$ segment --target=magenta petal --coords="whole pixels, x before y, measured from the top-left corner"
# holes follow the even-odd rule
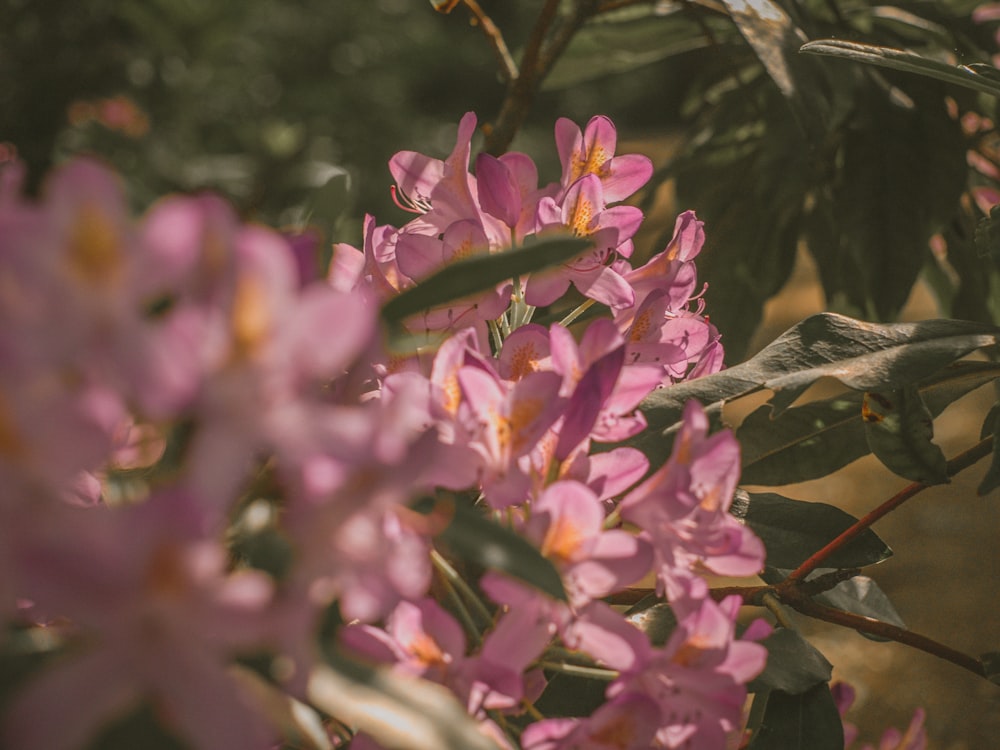
[[[609,203],[624,200],[642,188],[649,180],[653,173],[653,165],[649,158],[642,155],[630,155],[617,156],[609,161],[609,175],[604,178],[605,198]]]
[[[582,609],[575,620],[566,629],[563,635],[567,647],[585,651],[599,661],[611,668],[626,671],[632,670],[646,659],[650,651],[650,644],[644,633],[632,625],[619,613],[603,602],[595,600]]]
[[[604,404],[612,392],[623,365],[625,350],[624,346],[620,346],[596,361],[587,371],[579,382],[568,404],[555,453],[556,460],[563,461],[589,434]]]
[[[614,308],[622,308],[632,306],[635,300],[633,289],[618,273],[608,267],[602,267],[595,273],[585,275],[577,273],[573,274],[573,283],[581,293],[590,298]]]
[[[416,203],[429,201],[432,190],[442,179],[445,164],[441,161],[413,151],[402,151],[395,154],[389,161],[389,169],[396,183],[405,195],[412,201]]]
[[[409,233],[404,231],[399,233],[396,242],[396,261],[400,271],[412,279],[418,280],[429,275],[443,266],[445,262],[445,252],[444,243],[439,238],[426,235]]]
[[[482,153],[476,158],[476,171],[478,195],[480,205],[485,212],[495,217],[511,228],[517,225],[521,211],[521,195],[514,176],[502,161],[488,154]]]
[[[608,452],[595,454],[589,457],[589,472],[586,482],[597,494],[602,499],[612,498],[621,494],[642,478],[649,469],[649,461],[641,451],[628,447],[618,447]]]

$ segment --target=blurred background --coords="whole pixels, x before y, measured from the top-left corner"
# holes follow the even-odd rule
[[[708,246],[699,263],[713,322],[722,330],[730,362],[739,361],[811,311],[830,309],[873,320],[947,316],[996,321],[1000,286],[987,216],[1000,195],[995,99],[916,76],[798,55],[803,40],[836,37],[907,47],[948,64],[992,65],[996,25],[976,2],[916,0],[883,5],[842,0],[755,3],[776,11],[775,18],[735,17],[723,2],[604,2],[605,12],[584,24],[539,93],[513,145],[537,159],[543,182],[559,178],[551,127],[560,115],[584,124],[593,114],[608,114],[618,126],[621,150],[648,153],[658,168],[653,184],[638,199],[649,217],[637,244],[639,258],[663,248],[677,211],[693,207],[707,223]],[[32,190],[50,166],[73,153],[95,153],[123,172],[138,211],[166,192],[211,189],[225,193],[244,216],[278,226],[312,225],[329,242],[360,244],[363,215],[397,225],[409,218],[391,203],[387,160],[404,148],[443,157],[454,143],[455,124],[470,109],[486,124],[496,118],[506,93],[493,52],[464,6],[445,16],[420,0],[0,0],[0,162],[17,155],[29,165]],[[886,541],[910,558],[893,558],[874,573],[910,626],[972,654],[999,649],[1000,622],[976,605],[997,600],[1000,563],[997,550],[998,498],[976,498],[971,487],[949,486],[941,498],[920,498],[887,521]],[[1000,689],[903,647],[820,630],[817,643],[838,667],[837,676],[857,682],[860,698],[852,717],[871,741],[887,723],[903,727],[918,704],[928,708],[932,747],[962,750],[995,748],[1000,731]],[[862,513],[890,495],[898,481],[866,458],[839,478],[795,493]],[[542,4],[480,0],[517,57]],[[960,440],[974,431],[994,397],[979,393],[953,430]]]

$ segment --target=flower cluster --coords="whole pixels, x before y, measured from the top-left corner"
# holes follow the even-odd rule
[[[0,621],[9,637],[44,628],[66,649],[20,685],[0,721],[4,746],[72,750],[90,743],[108,723],[145,704],[166,729],[197,748],[268,747],[277,732],[230,666],[242,655],[269,653],[272,681],[304,700],[306,678],[322,652],[316,637],[332,606],[348,622],[337,639],[350,652],[448,687],[499,744],[527,748],[721,748],[740,729],[747,682],[763,669],[762,624],[736,638],[737,597],[714,601],[701,575],[754,575],[764,564],[764,546],[728,512],[739,473],[739,448],[730,431],[710,434],[702,407],[690,402],[670,460],[652,474],[643,453],[619,444],[646,428],[638,405],[651,391],[722,368],[720,335],[705,317],[693,262],[704,242],[702,224],[690,211],[679,216],[671,243],[639,267],[630,262],[642,212],[621,203],[649,180],[653,167],[643,156],[616,154],[615,126],[598,116],[583,130],[565,119],[555,125],[562,177],[540,188],[536,166],[527,154],[479,155],[469,174],[475,116],[462,118],[455,148],[444,161],[404,151],[390,161],[398,204],[415,215],[399,229],[366,217],[363,248],[336,244],[327,278],[316,273],[297,243],[268,228],[242,223],[225,202],[207,195],[166,197],[135,222],[114,174],[91,160],[72,161],[52,175],[39,202],[23,198],[17,164],[0,173],[0,354]],[[515,530],[553,564],[568,595],[561,602],[495,569],[467,583],[473,602],[441,597],[434,570],[450,564],[434,547],[435,523],[409,509],[410,500],[445,490]],[[450,263],[562,233],[587,239],[589,250],[568,262],[411,316],[404,325],[435,344],[402,355],[388,347],[378,327],[378,306]],[[544,717],[532,706],[567,652],[607,678],[606,702],[588,718]],[[605,599],[650,575],[678,618],[669,640],[654,644]],[[242,564],[231,539],[247,527],[265,533],[284,554],[271,566]],[[537,310],[574,297],[580,304],[560,322],[532,323]],[[591,306],[604,313],[570,325]]]

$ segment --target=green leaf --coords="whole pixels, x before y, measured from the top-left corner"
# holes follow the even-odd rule
[[[639,611],[625,615],[628,622],[645,633],[654,647],[662,647],[666,642],[678,623],[677,619],[669,604],[659,601],[654,604]]]
[[[898,386],[919,381],[966,354],[997,342],[997,327],[981,323],[951,320],[931,320],[912,323],[882,324],[867,323],[831,313],[823,313],[806,319],[789,330],[748,361],[714,374],[655,391],[642,403],[642,410],[650,427],[628,442],[645,453],[654,467],[662,465],[669,456],[671,435],[677,430],[685,402],[693,398],[716,411],[728,400],[766,388],[776,392],[771,403],[777,416],[812,384],[822,377],[834,377],[850,388],[864,390]]]
[[[400,323],[409,316],[468,296],[492,288],[507,279],[543,269],[570,260],[586,251],[591,246],[586,240],[560,236],[530,242],[519,248],[499,253],[475,256],[451,263],[416,285],[388,301],[382,308],[382,318],[391,325]]]
[[[943,105],[941,87],[928,80],[908,80],[905,93],[897,89],[886,90],[869,81],[855,92],[857,113],[838,136],[837,175],[829,195],[835,241],[832,255],[814,252],[828,299],[845,301],[868,316],[885,320],[894,318],[906,302],[921,270],[931,256],[928,239],[953,219],[969,177],[964,155],[968,147],[959,122],[949,116]]]
[[[710,46],[711,40],[697,20],[680,4],[668,6],[661,14],[655,14],[651,8],[628,8],[616,13],[601,14],[589,21],[577,32],[544,81],[543,90],[567,88],[605,76],[633,71],[676,55]],[[704,19],[718,41],[733,37],[730,24],[720,23],[720,18],[709,16]]]
[[[881,46],[838,40],[827,39],[808,42],[799,49],[802,53],[836,57],[882,67],[914,73],[995,96],[1000,96],[1000,82],[991,74],[986,74],[976,67],[963,65],[955,66],[923,57],[912,52]]]
[[[789,16],[779,4],[770,0],[722,0],[731,17],[767,72],[789,104],[793,115],[806,135],[817,136],[824,132],[829,106],[822,94],[821,72],[811,65],[811,61],[802,58],[796,53],[806,38],[804,33],[793,24]]]
[[[824,503],[799,501],[771,493],[751,494],[739,490],[731,510],[736,516],[745,520],[747,524],[763,541],[767,550],[767,566],[794,569],[856,522],[856,518],[838,508]],[[871,529],[867,529],[856,538],[830,556],[824,563],[827,568],[857,568],[879,563],[893,555],[891,550]]]
[[[552,673],[541,696],[534,702],[537,709],[547,716],[580,717],[589,716],[606,702],[605,694],[608,686],[607,682],[563,673]]]
[[[766,707],[762,723],[749,745],[749,750],[844,750],[843,724],[828,685],[824,683],[815,686],[802,693],[794,695],[781,691],[773,691],[766,695],[759,694],[755,700],[766,700]]]
[[[991,462],[989,469],[977,489],[977,494],[982,497],[1000,486],[1000,437],[998,433],[1000,429],[1000,403],[994,405],[984,421],[980,439],[985,439],[987,435],[993,434],[994,438]]]
[[[787,409],[774,419],[771,405],[765,404],[746,417],[736,433],[742,448],[743,468],[741,478],[743,484],[778,485],[806,481],[828,475],[870,452],[861,415],[863,393],[849,392],[834,397]],[[958,362],[920,383],[919,391],[932,416],[937,417],[953,402],[974,390],[1000,377],[1000,366],[987,362]]]
[[[988,257],[995,263],[1000,262],[1000,206],[993,206],[988,217],[984,217],[978,222],[975,232],[975,246],[979,257]]]
[[[798,633],[787,628],[778,628],[767,638],[761,642],[769,651],[765,670],[747,686],[751,692],[759,692],[767,690],[777,690],[792,695],[798,695],[821,683],[829,682],[832,672],[832,666],[821,653]]]
[[[419,512],[432,515],[439,521],[448,525],[435,537],[442,542],[458,557],[486,568],[499,571],[520,579],[559,600],[566,601],[566,595],[560,575],[550,561],[523,537],[511,530],[489,520],[477,509],[449,498],[432,499],[426,498],[414,504],[413,508]]]
[[[933,418],[920,396],[916,386],[908,385],[897,389],[866,392],[863,404],[863,414],[867,442],[872,451],[886,467],[898,475],[913,481],[929,484],[941,484],[950,482],[947,472],[947,461],[941,449],[933,442]]]
[[[907,627],[886,595],[873,579],[865,576],[857,576],[849,580],[842,582],[832,589],[814,597],[815,601],[828,605],[837,609],[875,619],[902,628]],[[880,641],[888,640],[862,631],[861,635],[871,640]]]
[[[383,747],[411,750],[496,750],[496,744],[477,730],[477,725],[451,691],[438,684],[393,672],[387,668],[374,669],[339,656],[330,666],[324,665],[314,668],[308,679],[307,694],[310,704],[350,726],[371,736]]]
[[[743,468],[740,481],[744,484],[773,485],[795,483],[828,475],[868,453],[869,449],[864,439],[864,428],[860,415],[861,393],[852,392],[833,398],[787,409],[776,419],[772,418],[773,408],[767,403],[746,417],[736,433],[742,449]]]
[[[982,655],[980,659],[983,665],[984,674],[987,679],[995,684],[1000,685],[1000,652],[989,652]]]

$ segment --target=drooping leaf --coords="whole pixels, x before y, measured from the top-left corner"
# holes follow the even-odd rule
[[[857,576],[849,580],[842,582],[832,589],[816,596],[814,600],[840,610],[868,617],[902,628],[907,627],[886,594],[881,589],[874,580],[865,576]],[[869,640],[883,641],[887,639],[867,633],[860,633]]]
[[[309,677],[307,695],[311,704],[348,725],[368,734],[384,747],[411,750],[495,750],[495,744],[478,730],[476,723],[466,712],[453,693],[441,685],[393,672],[387,668],[373,669],[342,657],[334,659],[334,664],[315,667]]]
[[[832,673],[832,666],[821,653],[798,633],[788,628],[778,628],[767,638],[760,642],[768,649],[767,663],[763,672],[748,685],[750,692],[759,692],[767,690],[776,690],[793,695],[801,694],[820,683],[828,683]]]
[[[388,301],[382,308],[382,318],[390,324],[397,324],[411,315],[494,287],[505,280],[558,264],[579,255],[589,247],[589,243],[582,239],[560,236],[527,243],[522,247],[500,253],[474,256],[451,263],[416,285]]]
[[[843,724],[827,683],[822,683],[796,695],[777,690],[766,695],[766,706],[762,723],[750,743],[748,750],[844,750]],[[762,693],[755,700],[765,699]]]
[[[800,56],[798,51],[807,36],[794,25],[790,17],[780,5],[772,0],[722,0],[736,25],[788,103],[792,113],[806,135],[817,138],[825,128],[823,123],[828,113],[828,103],[821,94],[821,73],[808,59]]]
[[[725,401],[765,388],[775,391],[771,404],[777,416],[820,377],[834,377],[850,388],[862,390],[899,386],[919,381],[973,350],[996,343],[998,328],[987,324],[952,320],[931,320],[912,323],[882,324],[867,323],[831,313],[823,313],[806,319],[789,330],[748,361],[717,373],[655,391],[642,403],[642,410],[650,427],[628,442],[646,453],[654,467],[663,464],[669,455],[671,434],[677,429],[684,405],[690,398],[697,398],[704,406],[717,410]]]
[[[872,451],[886,467],[898,475],[911,480],[928,484],[938,484],[950,482],[947,472],[947,461],[939,446],[933,443],[933,420],[915,385],[910,384],[897,389],[866,392],[862,406],[866,439]]]
[[[907,51],[887,47],[840,40],[828,39],[808,42],[799,51],[809,54],[837,57],[863,63],[914,73],[996,96],[1000,96],[1000,82],[992,75],[976,67],[967,65],[954,66]]]
[[[489,569],[500,571],[524,581],[555,598],[565,601],[566,595],[560,576],[553,564],[522,536],[488,519],[476,509],[451,498],[427,499],[418,502],[412,507],[419,512],[431,515],[445,527],[436,537],[457,557]]]
[[[772,417],[772,407],[766,403],[746,417],[736,433],[741,444],[743,467],[740,481],[744,484],[777,485],[806,481],[828,475],[870,452],[866,439],[861,410],[863,393],[849,392],[826,399],[787,409],[777,418]],[[950,404],[974,390],[1000,377],[1000,366],[987,362],[957,362],[918,384],[919,392],[932,416],[937,417]]]
[[[829,194],[831,217],[835,224],[833,254],[819,252],[810,244],[828,300],[841,299],[870,317],[886,320],[894,318],[906,302],[922,268],[931,256],[928,239],[953,219],[967,183],[966,142],[959,123],[946,112],[940,85],[920,79],[905,82],[905,91],[879,86],[865,78],[855,93],[858,113],[838,135],[837,177]],[[810,235],[809,243],[816,243],[816,235]]]
[[[767,550],[767,564],[772,567],[794,569],[855,523],[857,519],[838,508],[824,503],[799,501],[771,493],[753,494],[739,490],[730,512],[743,519],[763,541]],[[867,529],[849,543],[832,554],[824,563],[827,568],[856,568],[879,563],[893,555],[891,550],[871,529]]]

